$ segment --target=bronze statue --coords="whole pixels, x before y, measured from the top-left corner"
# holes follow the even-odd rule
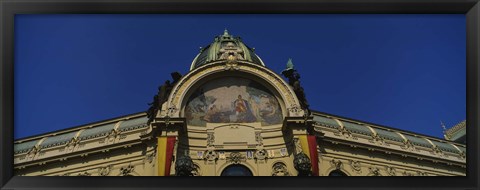
[[[299,153],[294,155],[294,167],[298,172],[298,176],[312,176],[312,173],[311,168],[312,164],[309,158],[305,153],[301,152]]]
[[[306,98],[303,87],[301,86],[300,81],[300,75],[294,68],[294,66],[291,59],[289,59],[287,63],[287,67],[282,73],[289,81],[289,83],[292,87],[298,99],[299,99],[300,107],[306,111],[306,116],[310,115],[309,105]]]
[[[163,104],[167,101],[171,91],[172,91],[174,85],[180,80],[182,76],[179,72],[174,72],[170,74],[173,80],[173,83],[170,82],[170,80],[166,80],[163,85],[159,86],[158,89],[157,96],[156,94],[153,98],[153,102],[148,104],[150,106],[148,110],[147,111],[148,122],[146,123],[150,124],[153,120],[155,118],[156,114],[159,110],[161,110]]]
[[[177,158],[175,166],[176,176],[193,176],[194,164],[192,160],[189,155],[183,155],[185,156],[180,156]]]
[[[155,95],[153,98],[153,99],[152,103],[147,104],[150,106],[147,112],[147,115],[148,119],[147,124],[149,124],[153,121],[153,117],[154,118],[156,113],[158,110],[158,106],[155,105],[158,105],[158,95]]]
[[[171,92],[172,85],[171,85],[169,80],[166,80],[164,84],[158,87],[158,107],[161,109],[162,104],[166,101],[167,101],[170,90]]]

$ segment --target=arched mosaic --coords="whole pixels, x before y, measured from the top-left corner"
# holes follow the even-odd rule
[[[202,126],[206,126],[206,123],[250,123],[259,122],[264,126],[278,124],[282,123],[283,119],[281,107],[276,97],[266,88],[253,80],[239,77],[222,77],[208,82],[199,87],[189,98],[185,108],[185,116],[189,125]]]

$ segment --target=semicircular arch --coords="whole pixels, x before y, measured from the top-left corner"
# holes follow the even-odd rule
[[[197,87],[210,80],[224,76],[247,76],[260,83],[265,85],[273,93],[278,97],[284,113],[284,116],[302,116],[304,112],[300,108],[298,99],[289,85],[278,75],[272,71],[264,67],[247,62],[240,62],[240,61],[233,65],[226,64],[223,60],[223,62],[211,63],[198,68],[185,75],[173,88],[166,105],[166,110],[162,110],[159,117],[164,117],[168,115],[170,117],[181,117],[182,109],[185,105],[189,97]]]

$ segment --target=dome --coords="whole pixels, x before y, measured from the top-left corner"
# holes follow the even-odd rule
[[[199,54],[196,56],[191,65],[190,70],[192,70],[206,64],[216,61],[231,59],[241,60],[264,66],[265,65],[258,55],[255,54],[254,49],[249,47],[242,42],[240,37],[235,37],[229,34],[227,30],[225,30],[223,35],[215,36],[214,42],[201,49]]]

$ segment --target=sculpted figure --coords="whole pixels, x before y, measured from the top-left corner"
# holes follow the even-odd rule
[[[289,81],[289,83],[292,87],[299,101],[301,108],[305,110],[306,111],[306,115],[310,115],[309,105],[306,98],[303,87],[301,86],[300,81],[300,75],[294,68],[294,66],[291,59],[289,59],[287,63],[287,67],[282,73]]]
[[[148,122],[146,123],[150,124],[153,120],[154,119],[156,114],[161,108],[163,104],[163,103],[167,101],[171,91],[172,91],[174,85],[180,80],[182,76],[179,72],[174,72],[170,74],[173,80],[173,83],[170,82],[170,80],[166,80],[163,85],[159,86],[158,89],[157,95],[154,96],[152,102],[148,104],[150,106],[148,110],[147,111]]]

